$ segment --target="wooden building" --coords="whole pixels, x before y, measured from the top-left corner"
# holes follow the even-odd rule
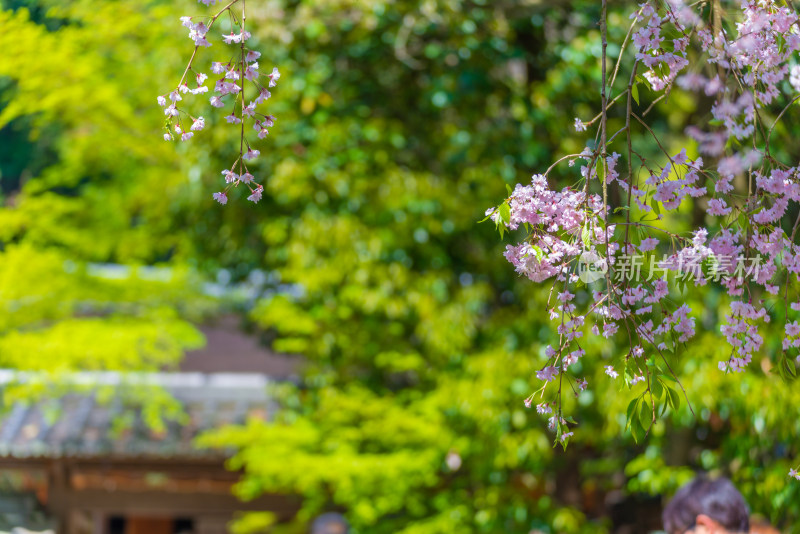
[[[232,423],[244,422],[247,417],[268,417],[272,409],[268,394],[269,377],[263,374],[181,372],[144,375],[121,375],[114,373],[82,373],[72,377],[77,384],[94,384],[82,393],[72,392],[31,405],[17,404],[0,420],[0,531],[22,526],[34,530],[54,529],[57,534],[222,534],[228,532],[226,525],[238,511],[270,511],[288,520],[298,508],[297,500],[281,496],[266,496],[248,503],[237,501],[230,492],[238,474],[224,470],[225,452],[198,449],[193,442],[198,433]],[[154,433],[124,397],[133,387],[140,395],[143,387],[158,387],[172,395],[184,408],[183,422],[169,422],[164,432]],[[12,373],[0,373],[0,382],[14,380]],[[118,430],[119,421],[128,422]]]

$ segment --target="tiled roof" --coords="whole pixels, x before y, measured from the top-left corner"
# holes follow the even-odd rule
[[[175,373],[127,374],[107,373],[74,373],[60,381],[81,388],[82,393],[73,392],[31,404],[17,403],[0,418],[0,457],[150,457],[165,458],[188,457],[217,457],[219,452],[194,448],[193,440],[200,432],[232,423],[241,423],[250,415],[265,418],[273,409],[266,390],[270,380],[266,375],[225,373]],[[168,420],[166,430],[159,434],[154,433],[143,420],[137,407],[129,403],[130,393],[138,390],[139,395],[149,387],[161,387],[183,405],[186,416],[182,423]],[[11,383],[29,380],[30,376],[0,369],[0,388]],[[129,423],[120,430],[116,428],[127,414]]]
[[[258,336],[245,332],[242,328],[242,320],[239,316],[231,314],[217,316],[211,321],[197,326],[207,340],[204,347],[188,351],[178,365],[180,371],[211,373],[221,372],[250,373],[266,374],[276,380],[295,380],[303,360],[299,356],[275,353],[260,342]]]

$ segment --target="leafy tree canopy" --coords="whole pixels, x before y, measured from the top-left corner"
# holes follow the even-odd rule
[[[181,72],[191,45],[177,18],[204,8],[195,2],[4,1],[0,17],[0,49],[13,51],[0,62],[3,206],[0,215],[0,364],[22,370],[153,369],[176,363],[182,352],[203,342],[193,325],[221,305],[202,295],[200,285],[223,269],[235,280],[245,280],[254,269],[267,271],[273,284],[253,302],[236,304],[251,326],[265,332],[275,350],[304,356],[303,383],[275,388],[284,408],[269,422],[255,420],[205,436],[202,445],[237,448],[231,467],[245,470],[236,492],[245,499],[270,491],[302,494],[304,507],[294,524],[274,527],[273,532],[301,532],[310,516],[329,507],[343,510],[360,533],[605,532],[610,528],[601,500],[608,491],[670,493],[698,468],[730,474],[755,510],[787,525],[800,519],[800,490],[784,476],[798,452],[798,388],[771,378],[767,359],[743,375],[724,376],[716,368],[725,350],[718,337],[720,290],[710,288],[682,296],[696,305],[701,334],[693,352],[676,355],[672,364],[687,390],[693,413],[683,397],[638,445],[626,428],[626,410],[635,393],[603,377],[603,365],[625,348],[593,341],[588,348],[600,356],[582,361],[580,371],[598,386],[565,399],[579,418],[581,430],[566,453],[554,448],[545,420],[523,405],[549,339],[545,292],[519,279],[505,262],[493,227],[479,224],[484,208],[560,156],[582,151],[584,141],[570,133],[574,117],[588,117],[596,110],[600,52],[597,3],[382,1],[250,1],[247,18],[263,64],[281,68],[281,86],[267,103],[278,121],[260,147],[262,156],[255,168],[265,180],[262,203],[216,206],[210,194],[239,149],[220,118],[207,118],[209,132],[177,147],[160,137],[163,114],[154,97]],[[677,96],[654,107],[655,127],[666,139],[698,109],[695,101]],[[620,42],[627,30],[627,12],[609,13],[610,42]],[[264,529],[271,519],[263,514],[242,520],[240,531]],[[123,279],[110,279],[97,264],[130,266]],[[142,266],[169,267],[169,276],[153,279]],[[198,66],[207,71],[218,47],[215,43]],[[766,340],[765,353],[780,346],[780,331]],[[567,184],[574,180],[566,168],[552,178]]]

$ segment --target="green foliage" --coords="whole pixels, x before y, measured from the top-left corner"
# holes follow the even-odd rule
[[[237,281],[259,268],[275,283],[243,311],[278,351],[303,355],[303,382],[274,389],[282,407],[269,422],[254,420],[207,435],[201,444],[237,450],[230,467],[244,470],[236,495],[249,499],[267,491],[302,495],[304,508],[292,524],[274,525],[271,515],[244,515],[233,528],[238,532],[303,532],[312,515],[329,508],[343,509],[358,533],[451,533],[606,532],[611,527],[601,508],[586,505],[610,491],[670,493],[689,477],[689,466],[730,474],[755,509],[786,525],[800,521],[799,488],[784,477],[798,447],[798,389],[764,374],[777,362],[757,362],[746,376],[723,375],[715,368],[724,348],[710,332],[690,355],[679,346],[653,362],[652,399],[642,383],[629,390],[604,375],[603,365],[623,363],[622,347],[592,340],[576,370],[589,381],[591,390],[567,395],[566,404],[579,422],[567,452],[554,448],[546,418],[524,408],[549,338],[547,292],[516,278],[490,225],[476,223],[505,190],[564,155],[582,151],[585,138],[565,132],[576,116],[588,120],[598,105],[599,49],[596,3],[557,5],[412,1],[248,2],[248,17],[262,64],[281,68],[281,87],[268,102],[277,120],[255,171],[266,178],[265,198],[258,206],[236,201],[221,209],[210,198],[237,147],[230,130],[197,99],[209,127],[188,144],[166,144],[158,134],[164,118],[154,98],[177,81],[191,46],[177,17],[203,8],[194,2],[40,0],[27,9],[0,10],[0,48],[11,51],[0,64],[3,132],[18,146],[48,146],[41,161],[3,163],[3,203],[0,219],[0,365],[52,374],[84,369],[151,370],[174,364],[184,350],[203,342],[190,324],[218,305],[199,294],[200,280],[224,269]],[[719,295],[710,290],[693,296],[699,327],[713,332],[720,320]],[[684,123],[695,105],[677,98],[655,108],[658,132]],[[97,269],[96,262],[126,264],[126,275],[115,280]],[[620,41],[626,30],[624,14],[611,13],[611,40]],[[198,65],[206,70],[224,47],[218,38]],[[169,279],[153,279],[141,265],[168,267]],[[554,169],[552,179],[574,181],[576,169]],[[635,100],[646,106],[651,95],[637,89]],[[676,372],[687,392],[669,378],[667,364]],[[163,415],[180,417],[162,398]],[[775,337],[765,354],[775,354],[781,336]],[[651,425],[653,407],[666,418]],[[157,428],[160,415],[151,409],[147,416]],[[14,398],[42,393],[15,389]]]
[[[133,70],[163,61],[143,52],[157,48],[161,33],[139,31],[142,27],[168,12],[153,5],[147,12],[133,3],[31,3],[38,21],[34,21],[26,8],[0,11],[1,46],[10,52],[0,68],[0,75],[10,82],[0,96],[5,105],[0,113],[0,126],[25,119],[30,140],[53,137],[54,152],[36,178],[25,181],[22,192],[11,191],[0,214],[0,361],[4,367],[53,373],[81,370],[156,370],[176,363],[185,349],[199,346],[203,339],[185,319],[197,319],[210,310],[210,301],[197,295],[197,279],[182,262],[168,265],[168,275],[153,279],[135,264],[163,262],[178,245],[181,235],[173,231],[166,215],[170,210],[169,189],[182,181],[172,165],[168,149],[144,134],[158,113],[142,113],[150,99],[146,86],[132,84],[141,77]],[[129,263],[126,274],[105,275],[85,262]]]
[[[270,512],[251,512],[247,514],[243,514],[229,525],[231,534],[250,534],[267,531],[276,521],[275,514]]]

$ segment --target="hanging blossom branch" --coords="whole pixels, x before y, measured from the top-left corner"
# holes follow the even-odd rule
[[[269,89],[275,86],[281,75],[276,66],[269,75],[259,72],[260,53],[245,46],[251,35],[245,28],[246,17],[245,0],[232,0],[213,15],[192,17],[186,16],[179,18],[183,25],[189,29],[189,38],[194,41],[195,47],[176,89],[164,95],[158,96],[158,103],[163,107],[166,117],[164,139],[169,142],[174,139],[173,131],[183,141],[188,141],[197,132],[205,129],[205,119],[201,116],[195,117],[177,106],[182,94],[200,95],[208,92],[209,88],[202,84],[210,77],[206,73],[195,71],[193,67],[198,52],[201,48],[212,46],[207,36],[221,15],[229,14],[231,29],[230,34],[222,35],[221,39],[227,44],[235,47],[232,57],[226,62],[212,62],[210,72],[214,75],[220,75],[214,86],[215,95],[210,97],[210,105],[216,108],[230,107],[231,113],[224,117],[228,124],[240,125],[240,147],[238,156],[229,169],[221,171],[227,185],[224,190],[213,194],[213,198],[221,204],[227,204],[229,190],[244,184],[250,193],[247,199],[256,203],[261,199],[264,188],[249,171],[246,163],[258,157],[261,152],[251,146],[245,135],[245,123],[251,123],[259,139],[264,139],[274,124],[275,116],[262,114],[256,108],[272,96]],[[187,77],[191,71],[196,82],[194,89],[188,86]],[[197,0],[208,6],[214,5],[218,0]],[[246,95],[249,91],[256,97],[245,105]],[[241,2],[241,11],[238,16],[232,7]],[[227,95],[234,97],[226,102]],[[249,81],[251,85],[246,86],[244,81]],[[188,130],[184,125],[190,123]]]
[[[684,349],[696,334],[696,320],[690,305],[672,300],[690,285],[720,284],[732,300],[721,331],[731,347],[727,358],[717,364],[722,372],[744,372],[764,342],[759,328],[772,319],[783,320],[784,336],[781,352],[774,356],[773,370],[787,381],[796,378],[800,340],[800,322],[790,320],[789,311],[800,311],[797,281],[800,270],[800,247],[796,242],[800,217],[789,219],[790,211],[800,211],[800,165],[777,160],[770,144],[776,125],[799,96],[784,96],[782,89],[800,92],[800,66],[796,65],[800,42],[800,20],[793,10],[772,0],[743,0],[735,21],[723,19],[719,0],[711,8],[705,1],[688,6],[680,0],[644,3],[635,11],[609,84],[606,75],[606,0],[602,0],[602,82],[600,112],[589,122],[574,119],[578,133],[599,122],[594,141],[580,155],[563,157],[542,174],[534,175],[530,185],[517,185],[503,203],[486,211],[501,233],[524,228],[525,238],[506,247],[505,256],[520,274],[539,284],[552,279],[549,301],[550,317],[556,324],[557,341],[544,349],[548,362],[535,376],[543,383],[524,403],[551,417],[548,424],[565,447],[576,423],[562,413],[562,391],[586,389],[587,381],[568,372],[586,353],[580,342],[585,334],[625,340],[629,349],[621,359],[604,366],[610,379],[621,379],[638,393],[626,410],[633,437],[640,442],[667,408],[677,410],[686,393],[670,364],[669,355]],[[647,122],[649,112],[675,89],[713,98],[706,122],[686,128],[686,134],[692,141],[676,153],[667,149]],[[679,208],[691,204],[705,207],[706,225],[684,234],[672,232],[664,223],[665,214],[680,219]],[[550,188],[546,176],[565,159],[571,165],[584,161],[575,184],[557,191]],[[629,38],[632,43],[629,80],[615,89],[614,82]],[[625,127],[607,136],[608,111],[616,106],[624,106]],[[638,86],[648,86],[658,96],[641,112]],[[609,206],[608,187],[619,186],[621,205]],[[765,119],[781,98],[789,102],[770,124]],[[633,139],[634,129],[642,135],[637,140],[658,158],[646,159]],[[697,62],[691,65],[688,50],[696,50]],[[670,292],[670,275],[681,291]],[[612,151],[616,142],[625,156]],[[800,479],[794,468],[789,475]]]

